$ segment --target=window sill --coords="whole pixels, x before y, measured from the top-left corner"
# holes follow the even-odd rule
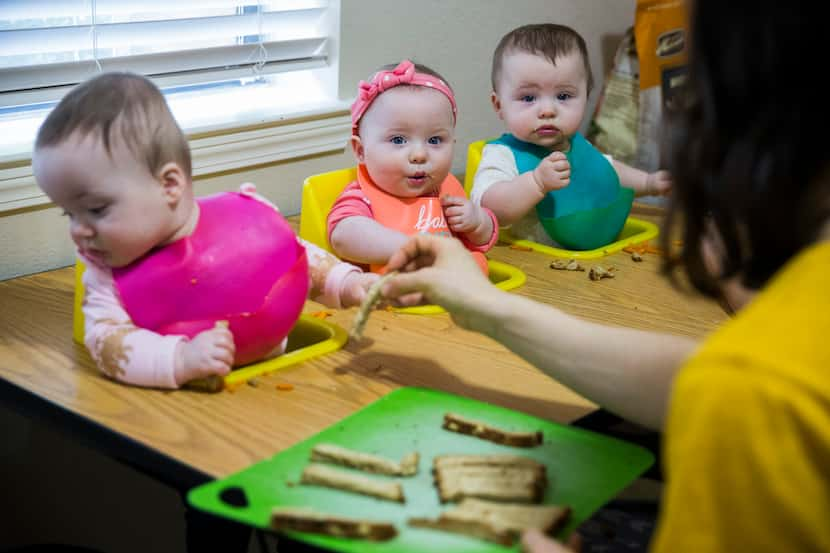
[[[198,177],[323,153],[341,151],[346,147],[351,125],[348,102],[342,101],[320,102],[312,108],[289,114],[257,114],[247,118],[237,118],[232,125],[212,124],[197,124],[184,129],[188,136],[193,162],[193,176]],[[49,203],[49,199],[37,187],[31,169],[31,146],[22,151],[0,153],[0,213]]]

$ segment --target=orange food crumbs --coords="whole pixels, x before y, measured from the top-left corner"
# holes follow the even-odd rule
[[[320,311],[309,313],[310,316],[319,319],[323,320],[331,316],[332,316],[333,313],[329,311],[321,310],[323,311]]]
[[[191,284],[193,285],[197,284],[198,280],[197,278],[192,278],[190,281]]]
[[[279,383],[275,386],[277,390],[282,391],[291,391],[295,388],[292,384],[286,383]]]
[[[527,246],[516,244],[512,244],[509,246],[511,250],[512,249],[522,251],[532,251],[532,248]]]

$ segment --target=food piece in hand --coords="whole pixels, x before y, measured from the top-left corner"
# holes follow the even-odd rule
[[[536,529],[550,535],[554,533],[567,519],[570,514],[570,508],[566,506],[548,505],[532,506],[497,503],[475,499],[465,499],[458,507],[444,512],[437,519],[411,518],[408,522],[410,526],[443,530],[462,534],[499,543],[503,545],[512,545],[522,532],[529,529]]]
[[[357,340],[361,339],[369,314],[381,298],[381,289],[384,283],[390,278],[396,275],[398,271],[392,271],[379,279],[372,284],[366,294],[355,316],[349,335],[351,339]]]
[[[224,377],[217,375],[208,375],[210,376],[193,379],[183,384],[183,388],[198,391],[212,393],[217,393],[223,391],[225,387]],[[227,320],[220,320],[215,323],[214,328],[229,328],[229,324]]]
[[[301,484],[307,484],[318,485],[360,494],[371,496],[390,501],[406,503],[400,483],[384,481],[370,478],[348,471],[333,468],[312,462],[304,470],[301,477]]]
[[[272,512],[270,522],[271,530],[288,530],[323,534],[331,536],[364,539],[372,541],[386,541],[395,537],[397,533],[395,526],[390,522],[349,518],[337,515],[316,512],[309,509],[295,508],[275,508]]]
[[[413,452],[404,456],[400,462],[393,461],[379,456],[351,450],[332,444],[317,444],[311,451],[311,461],[326,462],[338,464],[373,473],[395,476],[411,476],[417,473],[419,457],[418,452]]]
[[[504,445],[519,447],[534,447],[541,444],[543,440],[543,435],[541,431],[529,432],[514,432],[503,430],[482,422],[465,418],[457,414],[451,413],[444,414],[443,428],[448,430],[478,437],[490,441]]]

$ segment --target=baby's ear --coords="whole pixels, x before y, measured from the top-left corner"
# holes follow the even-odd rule
[[[494,110],[498,115],[501,119],[501,103],[498,95],[495,91],[491,91],[491,98],[490,96],[492,106]]]
[[[163,189],[163,193],[169,203],[174,204],[180,200],[190,185],[190,177],[184,172],[179,164],[174,162],[168,162],[162,166],[156,174],[156,178]]]
[[[352,148],[355,157],[361,164],[364,160],[364,148],[361,140],[359,136],[354,135],[350,137],[350,144]]]

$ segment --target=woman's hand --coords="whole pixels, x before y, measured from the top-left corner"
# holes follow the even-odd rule
[[[575,553],[580,551],[581,547],[581,540],[578,534],[574,533],[569,540],[567,546],[556,541],[537,530],[527,530],[522,536],[522,545],[524,553]]]
[[[479,313],[501,293],[483,274],[467,249],[456,239],[421,234],[414,237],[390,258],[386,269],[400,271],[400,274],[389,280],[382,289],[383,295],[405,306],[420,302],[436,304],[445,308],[459,325],[470,328],[470,319]]]

